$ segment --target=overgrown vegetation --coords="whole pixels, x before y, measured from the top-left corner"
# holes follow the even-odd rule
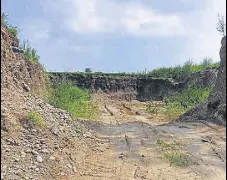
[[[35,112],[29,112],[28,115],[28,122],[29,124],[42,127],[46,125],[45,121],[43,119],[39,113]]]
[[[66,110],[76,118],[95,119],[97,119],[99,112],[98,107],[94,104],[92,103],[91,98],[90,92],[88,90],[84,90],[77,87],[71,82],[66,80],[62,80],[61,82],[57,84],[54,88],[51,88],[50,93],[51,91],[49,98],[50,103],[56,107]]]
[[[197,88],[199,89],[193,88],[189,88],[184,91],[181,93],[179,93],[168,98],[167,97],[166,116],[170,119],[168,120],[173,120],[177,118],[182,114],[191,109],[195,107],[197,104],[202,103],[206,101],[212,89],[212,87],[208,87],[206,88]]]
[[[168,98],[167,101],[168,105],[167,106],[166,115],[170,118],[168,119],[173,120],[178,117],[182,114],[191,109],[195,107],[197,104],[202,103],[206,101],[212,89],[212,87],[208,87],[206,88],[199,88],[197,89],[193,88],[189,88],[184,91],[181,93],[180,93]]]
[[[151,114],[152,116],[150,117],[154,118],[158,116],[164,117],[170,121],[174,120],[187,111],[195,107],[197,104],[202,103],[206,101],[212,89],[212,87],[205,87],[201,88],[189,88],[180,93],[178,93],[169,97],[168,97],[163,100],[166,103],[161,103],[153,105],[149,103],[146,107],[147,112]]]

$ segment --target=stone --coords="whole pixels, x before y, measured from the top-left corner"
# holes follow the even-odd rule
[[[33,150],[30,152],[34,155],[38,155],[39,153],[37,151]]]
[[[38,155],[36,160],[38,161],[36,162],[42,163],[43,162],[43,158],[39,155]]]
[[[57,159],[53,156],[50,156],[49,158],[50,160],[54,160]]]
[[[41,152],[44,153],[48,154],[50,152],[46,149],[42,149]]]
[[[36,172],[40,170],[38,167],[36,168],[35,169]]]
[[[76,167],[74,165],[72,168],[74,173],[78,172],[77,171]]]
[[[14,160],[16,161],[14,162],[19,162],[20,160],[19,156],[18,158],[17,156]]]

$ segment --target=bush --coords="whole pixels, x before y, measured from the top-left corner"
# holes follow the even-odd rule
[[[74,117],[79,118],[96,119],[98,114],[98,107],[94,105],[91,101],[91,97],[89,91],[85,90],[83,90],[75,86],[72,82],[65,80],[61,82],[55,87],[51,89],[51,95],[49,98],[50,103],[54,106],[65,110],[72,114]]]
[[[29,112],[28,115],[28,121],[30,124],[42,127],[46,125],[45,121],[44,121],[39,113],[35,112]]]

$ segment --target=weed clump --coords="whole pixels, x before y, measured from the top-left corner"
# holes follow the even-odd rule
[[[28,115],[28,122],[29,124],[41,127],[45,126],[47,124],[45,122],[39,113],[35,112],[29,112]]]
[[[71,81],[63,80],[61,82],[57,84],[54,88],[51,89],[51,92],[49,98],[50,103],[54,106],[65,110],[72,114],[75,118],[77,118],[96,119],[98,116],[98,107],[94,104],[91,101],[91,96],[88,90],[84,90],[79,88],[72,83]]]
[[[167,99],[166,116],[170,119],[168,120],[173,120],[177,118],[182,114],[191,109],[195,107],[197,104],[202,103],[206,101],[212,89],[212,87],[208,87],[206,88],[197,88],[199,89],[193,88],[189,88],[184,91],[181,93],[179,93],[168,98]]]

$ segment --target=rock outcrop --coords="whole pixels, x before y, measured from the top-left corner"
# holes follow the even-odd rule
[[[216,82],[212,92],[208,98],[208,102],[199,105],[191,110],[190,110],[178,118],[177,121],[190,121],[203,120],[208,121],[222,125],[226,126],[226,36],[222,38],[221,43],[221,48],[219,54],[221,59]]]

